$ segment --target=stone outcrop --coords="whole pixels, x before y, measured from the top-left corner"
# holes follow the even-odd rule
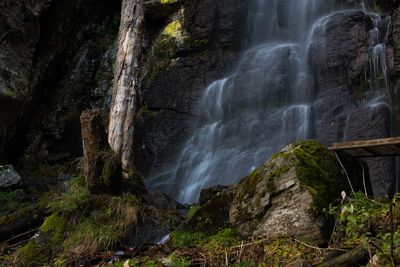
[[[322,210],[329,207],[330,203],[341,197],[341,191],[351,192],[348,180],[334,154],[322,145],[314,141],[304,141],[287,146],[279,153],[274,155],[271,160],[267,162],[239,183],[230,211],[230,222],[244,235],[258,238],[262,237],[271,239],[285,237],[295,237],[317,244],[323,244],[326,240],[326,235],[329,231],[329,224],[325,220]],[[342,159],[349,168],[352,186],[356,190],[363,190],[362,171],[361,165],[347,157]]]

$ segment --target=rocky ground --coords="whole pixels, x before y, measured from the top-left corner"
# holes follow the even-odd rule
[[[1,196],[7,204],[0,218],[2,232],[1,263],[6,266],[223,266],[355,266],[359,264],[371,266],[384,266],[399,262],[400,248],[400,198],[397,194],[391,201],[379,201],[368,198],[371,193],[369,177],[363,173],[362,163],[345,155],[339,155],[345,168],[357,164],[358,168],[352,168],[347,177],[334,154],[315,141],[304,141],[287,146],[237,185],[213,187],[202,191],[200,203],[190,207],[179,204],[160,193],[156,195],[125,192],[116,194],[91,193],[86,189],[85,179],[79,176],[62,183],[59,190],[50,193],[35,201],[24,202],[30,191],[18,185],[19,179],[12,169],[2,169],[1,177],[13,174],[14,180],[2,186]],[[31,225],[17,226],[27,215]],[[39,220],[34,223],[35,216]]]

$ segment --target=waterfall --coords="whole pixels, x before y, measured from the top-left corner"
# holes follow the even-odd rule
[[[257,167],[263,164],[267,158],[287,144],[296,141],[315,137],[313,133],[313,114],[312,105],[315,100],[314,75],[308,65],[309,49],[314,40],[314,36],[324,34],[325,27],[333,12],[339,10],[335,1],[317,0],[254,0],[251,10],[250,21],[250,48],[244,52],[236,71],[229,76],[211,83],[205,90],[199,102],[199,109],[202,114],[198,120],[198,125],[175,161],[163,170],[152,173],[148,182],[149,188],[160,189],[182,203],[192,203],[198,200],[201,189],[220,184],[234,184]],[[368,13],[374,25],[370,33],[371,37],[371,79],[378,81],[379,86],[370,90],[379,92],[371,103],[365,103],[372,107],[386,101],[381,93],[382,86],[388,88],[384,45],[388,37],[381,33],[387,26],[387,22],[375,13]],[[369,5],[359,0],[354,9],[363,10]]]

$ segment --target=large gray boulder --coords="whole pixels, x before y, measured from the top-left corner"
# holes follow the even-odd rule
[[[271,160],[266,163],[240,182],[230,210],[230,221],[242,235],[257,238],[265,238],[272,239],[284,237],[296,237],[315,244],[324,244],[329,229],[323,213],[323,208],[328,208],[330,203],[339,198],[342,191],[351,192],[349,183],[341,167],[334,154],[322,145],[314,141],[303,141],[285,147],[281,152],[273,156]],[[352,179],[352,187],[360,191],[363,187],[361,164],[348,157],[342,155],[342,159],[346,166],[352,166],[349,174]],[[365,184],[370,184],[368,179]]]

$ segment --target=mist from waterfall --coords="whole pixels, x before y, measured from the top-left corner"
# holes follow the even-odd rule
[[[163,170],[152,173],[148,182],[149,188],[162,190],[181,203],[192,203],[198,200],[201,189],[215,185],[235,183],[266,161],[272,154],[288,144],[298,140],[318,137],[313,135],[313,115],[312,104],[315,100],[314,76],[308,65],[308,53],[316,35],[323,35],[327,24],[334,12],[343,12],[335,1],[317,0],[254,0],[251,9],[249,17],[250,33],[249,42],[251,46],[243,55],[238,66],[233,74],[220,80],[215,81],[208,86],[199,102],[199,109],[201,113],[197,127],[174,162]],[[374,24],[371,31],[371,65],[370,70],[372,83],[370,90],[374,100],[365,104],[373,108],[377,105],[388,103],[386,92],[388,88],[387,79],[385,45],[387,34],[382,32],[390,21],[386,21],[377,14],[366,11],[369,4],[359,0],[353,8],[365,11],[371,18]]]

